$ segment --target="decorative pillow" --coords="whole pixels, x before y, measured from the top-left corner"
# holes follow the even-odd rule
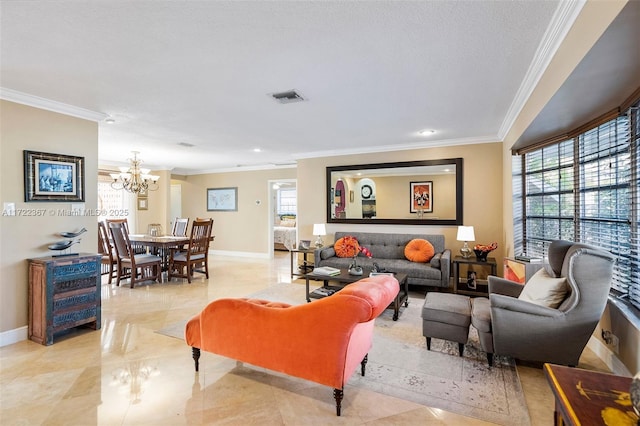
[[[341,258],[349,257],[353,257],[357,255],[360,251],[360,247],[358,242],[356,238],[352,236],[346,236],[337,240],[334,244],[334,248],[337,257],[343,257]]]
[[[296,225],[296,221],[291,219],[285,219],[280,221],[280,226],[285,227],[295,227]]]
[[[556,278],[549,275],[547,271],[543,268],[536,272],[525,285],[523,290],[518,298],[535,304],[552,308],[557,308],[565,298],[568,292],[566,277]]]
[[[404,253],[405,257],[412,262],[425,263],[429,262],[433,257],[435,253],[434,247],[432,245],[429,241],[422,239],[413,239],[405,246]]]

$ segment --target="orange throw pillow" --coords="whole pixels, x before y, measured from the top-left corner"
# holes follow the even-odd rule
[[[429,241],[422,239],[412,239],[405,247],[404,254],[407,259],[413,262],[424,263],[429,262],[435,253],[434,247],[432,245]]]
[[[352,236],[346,236],[337,240],[334,244],[334,249],[336,253],[336,256],[344,258],[347,257],[352,257],[356,255],[360,252],[360,247],[358,242],[356,238]]]

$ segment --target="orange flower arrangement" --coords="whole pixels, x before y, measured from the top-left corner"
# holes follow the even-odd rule
[[[357,265],[357,257],[359,253],[364,253],[362,254],[370,258],[371,258],[372,254],[369,249],[360,245],[355,237],[351,236],[346,236],[339,240],[341,244],[340,250],[346,258],[348,256],[353,258],[353,260],[349,266],[348,270],[350,275],[363,275],[363,268]]]
[[[493,242],[493,243],[486,245],[480,244],[476,244],[474,247],[474,251],[478,260],[483,262],[487,260],[488,253],[496,249],[498,246],[497,242]]]
[[[485,252],[490,252],[496,249],[497,249],[498,245],[496,241],[492,243],[487,245],[480,244],[476,244],[473,249],[478,251]]]
[[[351,257],[355,257],[362,252],[366,256],[370,258],[373,257],[371,253],[367,248],[360,245],[355,237],[351,236],[344,236],[342,243],[342,249],[346,256]]]

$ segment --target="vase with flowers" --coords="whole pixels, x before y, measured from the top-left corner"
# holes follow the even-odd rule
[[[476,244],[473,249],[474,249],[475,254],[478,261],[486,262],[487,261],[487,257],[490,252],[496,249],[497,249],[498,245],[496,241],[492,243],[487,245],[481,244]]]
[[[363,275],[363,271],[362,267],[357,264],[357,258],[360,253],[369,258],[373,257],[371,253],[366,247],[360,246],[356,238],[351,236],[345,236],[343,242],[345,251],[351,256],[353,260],[349,266],[348,271],[349,275]]]

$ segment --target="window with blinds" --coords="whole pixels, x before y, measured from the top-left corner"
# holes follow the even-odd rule
[[[133,199],[133,195],[123,190],[117,190],[111,187],[112,179],[107,175],[103,174],[99,174],[98,179],[98,222],[107,219],[128,219],[130,229],[136,229],[133,225],[133,218],[132,211],[130,207]]]
[[[640,310],[640,269],[638,233],[639,222],[637,208],[639,185],[638,159],[640,155],[639,144],[640,133],[638,105],[623,115],[570,139],[524,154],[518,167],[514,167],[514,240],[516,250],[533,257],[544,257],[550,240],[560,239],[583,242],[604,248],[617,257],[612,285],[613,292],[628,299]]]
[[[277,211],[279,215],[286,214],[290,214],[295,215],[297,211],[297,189],[278,189],[277,194]]]

